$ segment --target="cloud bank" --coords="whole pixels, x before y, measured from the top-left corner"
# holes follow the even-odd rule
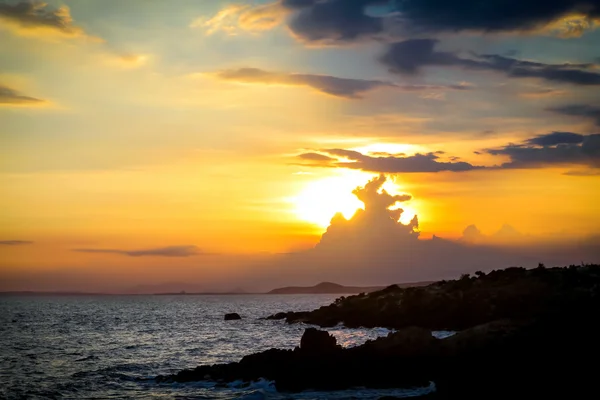
[[[489,154],[508,156],[511,161],[501,164],[501,168],[511,169],[516,168],[532,168],[555,165],[580,165],[595,168],[600,168],[600,134],[582,135],[569,132],[553,132],[545,135],[540,135],[518,144],[511,144],[501,147],[483,150]]]
[[[419,73],[424,67],[433,66],[440,66],[455,67],[468,70],[498,72],[512,78],[535,78],[551,82],[563,83],[586,86],[595,86],[600,85],[600,74],[594,70],[597,64],[549,64],[524,60],[493,54],[483,54],[471,53],[469,57],[464,57],[452,52],[439,51],[435,49],[439,41],[435,39],[411,39],[391,44],[379,60],[393,73],[404,75],[413,75]]]
[[[461,161],[456,157],[446,157],[451,161],[442,161],[441,157],[446,154],[441,151],[410,155],[400,154],[393,155],[385,153],[365,154],[354,150],[340,149],[323,149],[316,152],[309,152],[298,155],[299,165],[310,167],[344,168],[381,173],[418,173],[463,172],[478,170],[519,169],[574,165],[592,168],[600,168],[600,134],[585,135],[571,132],[556,131],[530,138],[518,143],[510,143],[501,147],[487,148],[475,153],[480,154],[485,153],[490,155],[507,157],[509,161],[500,164],[484,166]],[[585,175],[595,175],[588,172]]]
[[[271,29],[285,22],[292,35],[302,42],[310,44],[344,44],[368,40],[391,40],[412,35],[441,34],[467,32],[492,33],[521,32],[555,35],[561,37],[576,37],[600,27],[600,0],[556,0],[544,2],[533,0],[512,1],[490,0],[458,0],[450,2],[442,0],[279,0],[271,3],[256,6],[242,5],[231,5],[224,8],[211,19],[203,21],[210,33],[220,30],[230,33],[240,28],[252,31]]]
[[[480,166],[475,166],[469,163],[461,161],[440,161],[440,156],[443,152],[432,152],[424,154],[418,153],[410,156],[402,155],[381,155],[381,153],[376,156],[368,155],[353,150],[339,149],[325,149],[318,153],[304,153],[297,156],[302,160],[307,160],[313,163],[303,165],[319,167],[333,167],[355,169],[371,172],[388,173],[431,173],[448,171],[457,172],[461,172],[484,168]]]

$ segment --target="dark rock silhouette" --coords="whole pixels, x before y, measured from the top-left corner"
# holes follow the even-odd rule
[[[573,266],[567,268],[548,268],[540,267],[528,270],[514,267],[502,270],[494,270],[487,274],[478,271],[474,277],[465,274],[458,280],[436,282],[424,287],[401,288],[394,284],[380,291],[341,298],[331,304],[310,312],[288,312],[285,318],[288,323],[306,323],[326,327],[331,327],[341,323],[348,327],[384,327],[396,329],[412,326],[417,326],[435,330],[460,330],[500,319],[531,318],[549,310],[559,304],[564,305],[584,293],[588,294],[600,281],[600,271],[597,265]]]
[[[228,313],[224,315],[224,320],[238,320],[242,319],[240,315],[236,313]]]
[[[323,352],[328,352],[337,349],[337,342],[334,336],[331,335],[327,332],[318,330],[314,328],[309,328],[305,330],[305,331],[301,339],[300,344],[300,349],[307,352],[312,352],[316,353]]]
[[[454,281],[437,283],[424,288],[403,289],[393,286],[378,292],[338,300],[330,306],[302,315],[302,319],[330,323],[335,320],[358,325],[399,327],[396,332],[353,348],[341,348],[328,333],[312,328],[306,328],[299,347],[292,350],[272,349],[244,357],[237,363],[201,366],[172,375],[156,377],[157,382],[179,382],[209,380],[220,382],[253,381],[262,378],[274,381],[278,390],[293,392],[309,389],[331,390],[355,387],[378,388],[427,386],[433,381],[438,391],[426,397],[435,399],[586,398],[596,391],[596,370],[582,360],[597,360],[600,356],[600,328],[594,318],[600,308],[600,265],[547,269],[542,266],[532,270],[513,268],[488,274],[477,274],[477,278],[466,276]],[[446,339],[435,339],[430,332],[433,327],[452,327],[460,331]]]

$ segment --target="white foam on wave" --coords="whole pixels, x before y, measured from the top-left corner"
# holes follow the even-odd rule
[[[444,339],[452,336],[456,334],[458,332],[454,331],[432,331],[432,336],[438,339]]]
[[[436,388],[435,383],[431,381],[428,386],[423,387],[396,389],[375,389],[357,388],[345,390],[329,391],[306,391],[295,393],[281,393],[277,391],[273,382],[261,379],[261,380],[248,384],[240,381],[231,383],[229,386],[233,388],[243,388],[244,393],[240,393],[238,398],[248,400],[271,399],[276,400],[280,399],[321,400],[330,399],[337,400],[348,399],[350,398],[360,400],[372,400],[387,396],[401,398],[406,398],[422,396],[435,392]]]

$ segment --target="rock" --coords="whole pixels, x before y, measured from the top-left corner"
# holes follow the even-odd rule
[[[228,313],[224,315],[224,320],[238,320],[242,319],[240,315],[236,313]]]
[[[288,314],[289,313],[281,312],[280,312],[273,315],[271,315],[265,318],[267,320],[282,320],[286,318]]]
[[[300,344],[300,350],[308,352],[325,352],[333,350],[338,348],[336,338],[327,332],[325,331],[318,330],[314,328],[307,328],[304,333],[301,339]]]
[[[439,347],[439,340],[432,336],[431,331],[426,329],[415,327],[410,327],[388,334],[388,336],[369,341],[363,346],[366,350],[384,354],[402,357],[422,356],[435,353]]]
[[[362,296],[350,296],[338,299],[335,303],[309,312],[288,312],[285,318],[287,323],[305,323],[322,327],[331,327],[341,323],[348,327],[382,327],[397,329],[417,326],[433,330],[461,331],[472,327],[503,319],[520,320],[534,318],[542,314],[553,313],[565,308],[574,308],[574,302],[593,299],[600,286],[600,265],[583,265],[563,268],[538,268],[531,270],[516,267],[477,274],[474,278],[466,275],[460,279],[433,283],[427,286],[402,288],[396,285]]]

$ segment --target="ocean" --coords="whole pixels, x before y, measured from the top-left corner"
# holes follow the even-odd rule
[[[368,390],[359,388],[336,392],[305,392],[297,394],[278,393],[271,382],[264,381],[247,384],[240,382],[225,385],[203,382],[184,384],[157,384],[154,379],[158,375],[170,374],[199,365],[237,361],[246,355],[272,348],[293,348],[298,345],[306,325],[258,319],[277,312],[311,310],[331,303],[338,295],[243,295],[79,296],[0,296],[0,398],[5,399],[297,399],[376,399],[383,396],[409,397],[426,393],[434,389],[433,382],[429,387],[393,390]],[[337,327],[329,329],[343,346],[354,346],[390,332],[385,329],[350,329]],[[223,321],[224,313],[238,312],[244,319],[235,321]]]

